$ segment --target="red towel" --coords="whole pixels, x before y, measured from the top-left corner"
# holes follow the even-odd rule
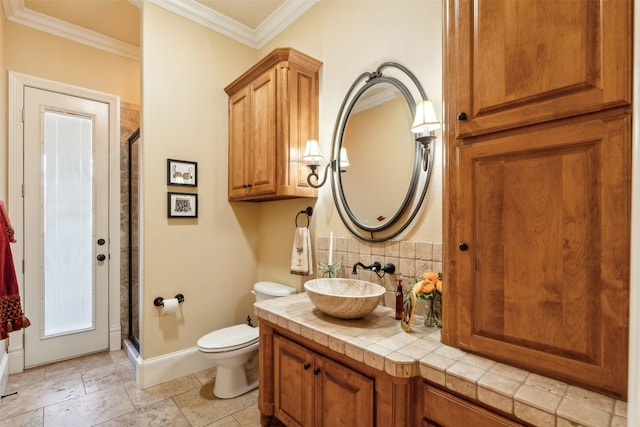
[[[5,228],[8,235],[9,241],[13,243],[18,242],[15,238],[15,234],[8,215],[5,208],[4,202],[0,199],[0,218],[3,224],[3,228]]]
[[[6,339],[9,332],[28,327],[30,324],[29,320],[24,316],[21,306],[18,281],[15,272],[10,243],[16,241],[13,237],[13,229],[4,208],[4,204],[0,202],[0,246],[0,339]]]

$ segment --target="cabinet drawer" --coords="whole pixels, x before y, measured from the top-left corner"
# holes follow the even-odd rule
[[[422,387],[422,423],[423,427],[450,427],[471,426],[494,427],[511,427],[522,426],[521,424],[514,422],[454,396],[428,384],[424,383]]]

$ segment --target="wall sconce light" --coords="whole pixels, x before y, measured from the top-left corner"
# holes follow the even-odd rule
[[[424,171],[426,171],[428,167],[429,157],[431,154],[431,142],[436,139],[434,131],[440,128],[440,124],[436,116],[434,107],[432,102],[428,100],[424,100],[417,104],[415,116],[411,131],[416,134],[424,134],[426,135],[416,136],[416,141],[422,143],[422,154],[424,162]]]
[[[332,170],[336,170],[337,159],[332,160],[326,165],[323,179],[319,183],[319,176],[316,171],[319,167],[323,157],[320,152],[319,144],[317,140],[308,140],[306,143],[304,155],[302,157],[304,161],[308,162],[308,166],[311,171],[307,178],[308,185],[314,188],[319,188],[323,186],[327,179],[330,166]],[[340,171],[345,172],[347,167],[350,166],[347,155],[346,148],[342,147],[340,150],[339,158],[340,162]],[[311,178],[315,178],[316,183],[312,183]]]

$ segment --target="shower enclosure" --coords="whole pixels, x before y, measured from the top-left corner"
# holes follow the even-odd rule
[[[140,349],[139,336],[139,296],[140,292],[139,279],[139,145],[140,129],[138,128],[128,139],[128,217],[128,333],[128,338],[139,354]]]

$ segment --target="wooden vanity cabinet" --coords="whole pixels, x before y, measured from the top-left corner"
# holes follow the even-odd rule
[[[422,412],[421,427],[450,427],[471,426],[494,427],[518,427],[522,425],[468,402],[427,383],[423,381],[422,388]]]
[[[318,139],[318,73],[322,63],[292,48],[278,48],[224,89],[229,97],[229,168],[228,197],[230,201],[258,201],[300,197],[317,197],[317,190],[309,186],[306,181],[309,170],[301,159],[307,139]]]
[[[416,398],[415,388],[417,378],[399,378],[373,368],[269,322],[261,317],[260,322],[260,360],[259,364],[260,380],[258,404],[261,414],[261,424],[266,427],[272,425],[274,417],[287,426],[360,427],[380,426],[389,427],[403,427],[415,425],[419,415],[415,408]]]
[[[275,336],[274,341],[274,364],[275,416],[288,426],[318,426],[369,427],[373,425],[374,413],[374,381],[344,366],[311,351],[281,336]]]
[[[631,188],[631,68],[632,2],[619,0],[545,1],[514,2],[507,0],[448,0],[445,54],[446,141],[444,275],[447,281],[442,342],[471,352],[621,398],[626,397],[628,348]]]

